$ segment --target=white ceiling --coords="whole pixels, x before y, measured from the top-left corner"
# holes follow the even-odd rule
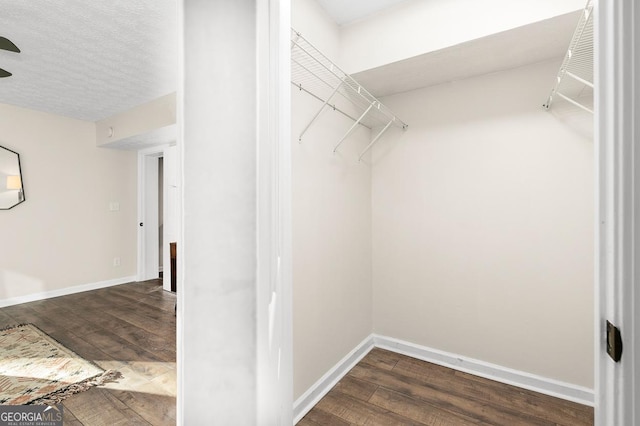
[[[22,50],[21,54],[0,51],[0,67],[14,74],[10,77],[0,80],[0,102],[89,121],[97,121],[172,92],[176,91],[177,55],[177,0],[30,0],[4,2],[0,16],[0,35],[9,38]]]
[[[13,1],[3,5],[0,17],[0,35],[11,39],[23,52],[19,54],[0,51],[0,67],[13,73],[12,77],[0,79],[0,102],[89,121],[103,119],[176,90],[177,52],[177,0],[31,0]],[[564,55],[578,16],[569,14],[516,29],[356,74],[356,79],[373,93],[381,96],[522,65]],[[367,16],[406,0],[317,0],[337,22],[346,23]]]
[[[350,23],[357,20],[371,15],[375,13],[405,1],[407,0],[316,0],[338,25],[342,25]]]

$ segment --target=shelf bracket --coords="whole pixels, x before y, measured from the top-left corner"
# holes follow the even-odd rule
[[[299,137],[299,142],[301,142],[303,136],[313,123],[318,117],[321,113],[324,108],[328,105],[330,101],[333,97],[338,91],[342,85],[343,84],[339,84],[334,90],[330,96],[325,100],[323,104],[307,125],[300,134]]]
[[[335,154],[347,138],[352,137],[357,126],[363,126],[370,130],[370,138],[384,126],[383,132],[377,133],[367,150],[373,145],[391,125],[399,127],[406,131],[407,125],[401,120],[386,106],[350,75],[346,73],[308,41],[292,27],[291,32],[291,83],[301,90],[306,92],[323,104],[318,110],[311,110],[310,120],[298,135],[300,143],[312,125],[316,122],[327,107],[339,112],[352,120],[350,127],[334,146],[333,151]]]
[[[395,117],[394,116],[387,124],[374,138],[367,147],[363,150],[358,159],[360,162],[362,158],[368,151],[377,141],[387,130],[393,123],[395,121]]]
[[[556,91],[555,94],[556,95],[560,97],[574,105],[592,114],[594,113],[594,111],[586,106],[565,95],[561,93]]]
[[[337,144],[334,148],[333,151],[335,153],[344,140],[348,137],[357,126],[372,108],[374,105],[373,103],[369,105],[369,106],[364,112],[354,123],[344,135]]]
[[[545,104],[542,104],[546,110],[550,109],[552,103],[556,97],[561,98],[578,107],[593,114],[592,109],[578,102],[578,98],[584,87],[594,89],[593,78],[593,0],[587,0],[587,3],[579,19],[561,66],[557,75],[555,84],[550,93]],[[567,77],[573,79],[573,84],[566,86]],[[576,82],[582,85],[583,87],[576,87]]]
[[[594,84],[578,76],[571,72],[567,71],[565,71],[565,74],[570,77],[579,82],[593,89],[594,88]]]

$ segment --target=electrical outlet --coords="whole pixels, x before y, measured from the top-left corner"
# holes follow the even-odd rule
[[[119,267],[121,263],[120,257],[114,257],[113,260],[113,266],[115,267]]]
[[[119,202],[115,201],[109,203],[109,210],[112,211],[118,211],[120,210],[120,206]]]

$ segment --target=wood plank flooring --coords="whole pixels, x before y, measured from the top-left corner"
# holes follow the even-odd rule
[[[175,294],[162,291],[161,280],[151,280],[144,282],[121,285],[93,291],[7,307],[0,309],[0,328],[20,323],[32,323],[81,356],[96,363],[105,369],[116,369],[125,376],[116,383],[110,383],[72,396],[64,401],[64,424],[74,426],[151,425],[158,426],[176,424],[176,318],[174,314]]]
[[[160,280],[151,280],[8,307],[0,309],[0,328],[20,323],[31,322],[74,351],[106,369],[113,368],[123,373],[124,379],[73,396],[65,400],[65,424],[74,426],[131,425],[174,425],[176,421],[176,328],[174,312],[175,295],[163,291]],[[555,425],[576,426],[593,424],[593,409],[588,407],[502,384],[379,349],[374,349],[333,388],[297,425],[303,426],[382,425]]]
[[[570,426],[593,425],[593,408],[485,379],[380,349],[375,348],[359,363],[299,422],[297,426],[333,425],[337,426],[356,425],[503,425],[507,426],[526,425],[557,425]]]

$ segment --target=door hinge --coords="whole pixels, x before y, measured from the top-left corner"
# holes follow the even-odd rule
[[[616,362],[619,362],[621,358],[623,347],[622,339],[621,335],[620,330],[611,323],[612,322],[607,321],[606,326],[607,324],[606,334],[607,352],[612,359]]]

